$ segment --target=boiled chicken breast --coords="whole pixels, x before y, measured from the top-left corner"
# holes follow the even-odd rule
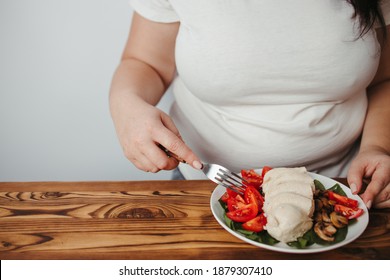
[[[281,192],[278,194],[274,195],[271,197],[267,197],[267,194],[266,194],[263,208],[265,213],[273,213],[274,209],[280,205],[289,204],[293,206],[301,211],[308,216],[312,216],[314,209],[314,201],[312,198],[303,196],[299,194],[292,192]]]
[[[301,237],[304,233],[311,229],[312,225],[312,220],[307,217],[302,211],[302,210],[291,204],[281,204],[273,209],[272,215],[267,215],[267,223],[266,228],[269,234],[278,240],[285,243],[297,240],[297,238]]]
[[[298,181],[310,185],[313,192],[315,188],[314,184],[313,179],[309,176],[305,167],[298,167],[296,168],[275,168],[269,171],[266,175],[264,179],[263,186],[263,192],[267,192],[269,186],[274,186],[280,184],[284,184],[289,183],[289,184],[293,181]],[[272,183],[268,184],[269,181],[272,181]]]
[[[267,223],[266,228],[269,234],[280,241],[285,243],[297,240],[301,236],[312,227],[312,217],[314,210],[314,202],[313,198],[314,186],[314,181],[307,172],[306,168],[301,167],[299,168],[275,168],[267,172],[264,178],[264,182],[262,187],[265,195],[264,212],[267,218]]]
[[[300,181],[291,181],[287,183],[278,183],[272,186],[272,188],[268,190],[267,194],[268,198],[269,199],[280,194],[285,193],[290,193],[299,195],[309,199],[311,199],[313,193],[312,189],[307,187],[307,183]]]

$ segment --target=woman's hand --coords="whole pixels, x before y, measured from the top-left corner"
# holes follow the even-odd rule
[[[176,159],[167,156],[157,145],[161,144],[171,152],[177,155],[196,168],[201,168],[201,164],[196,156],[181,138],[179,132],[170,117],[165,113],[154,106],[147,103],[140,99],[135,102],[133,98],[131,104],[125,108],[117,108],[117,112],[121,110],[121,114],[116,114],[121,117],[116,119],[115,124],[119,140],[123,149],[125,156],[138,168],[145,171],[155,173],[161,170],[170,170],[175,168],[179,163]]]
[[[390,157],[388,153],[382,149],[373,147],[373,148],[362,150],[353,161],[348,174],[348,182],[351,188],[352,193],[358,194],[362,189],[364,179],[368,179],[368,184],[365,190],[361,195],[362,198],[368,208],[372,206],[376,208],[390,208]]]

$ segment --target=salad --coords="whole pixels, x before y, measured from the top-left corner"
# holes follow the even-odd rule
[[[313,244],[330,245],[343,241],[346,237],[348,232],[348,226],[355,222],[357,218],[363,214],[364,210],[358,207],[358,201],[348,197],[338,183],[327,190],[320,181],[314,179],[315,187],[314,198],[315,208],[313,216],[313,227],[302,236],[295,241],[286,243],[290,246],[297,248],[305,248]],[[264,202],[264,196],[262,190],[263,179],[266,173],[273,168],[267,166],[262,169],[261,173],[252,170],[241,170],[242,177],[246,180],[245,187],[245,193],[241,195],[229,189],[220,197],[219,202],[225,211],[224,214],[224,221],[229,228],[254,241],[270,245],[280,242],[271,236],[266,230],[267,218],[264,214],[263,208]]]

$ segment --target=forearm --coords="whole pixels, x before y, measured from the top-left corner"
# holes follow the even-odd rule
[[[383,151],[388,154],[390,154],[390,81],[388,80],[376,85],[369,89],[368,95],[369,101],[368,109],[363,132],[361,146],[361,151],[372,149],[378,149]]]
[[[125,101],[131,103],[133,101],[142,100],[152,105],[156,105],[164,94],[166,87],[163,81],[157,72],[149,65],[136,59],[130,58],[121,62],[116,71],[113,78],[110,91],[110,104],[111,108]]]

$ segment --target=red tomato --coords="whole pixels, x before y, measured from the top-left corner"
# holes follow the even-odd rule
[[[221,200],[226,203],[227,203],[228,199],[232,197],[233,197],[233,198],[237,196],[237,193],[228,188],[227,187],[227,191],[222,195]]]
[[[360,217],[364,212],[364,210],[360,208],[357,208],[353,209],[349,207],[340,204],[336,204],[334,207],[334,210],[338,213],[349,219],[352,219]]]
[[[254,218],[242,224],[242,227],[246,230],[255,232],[259,232],[263,230],[267,222],[266,218],[263,213]]]
[[[228,210],[231,211],[233,211],[242,208],[247,204],[242,197],[242,196],[237,194],[235,197],[230,197],[227,201]]]
[[[253,169],[247,170],[243,169],[244,170],[241,170],[242,179],[243,177],[246,181],[245,185],[252,186],[256,188],[259,188],[261,185],[263,181],[262,176],[254,171]]]
[[[261,210],[264,203],[264,199],[263,197],[255,187],[251,186],[247,186],[245,190],[244,197],[246,203],[248,204],[252,203],[256,203],[258,207],[259,210]]]
[[[238,193],[228,188],[227,187],[227,192],[230,198],[231,197],[235,197],[239,194]]]
[[[229,199],[229,195],[228,192],[225,192],[221,197],[220,199],[225,203],[227,203],[228,199]]]
[[[264,178],[265,174],[273,168],[269,166],[264,166],[262,170],[262,174],[261,175],[264,180]]]
[[[347,197],[345,196],[343,196],[331,191],[328,191],[328,195],[330,200],[332,200],[336,201],[337,204],[339,204],[352,208],[357,208],[358,206],[358,201]]]
[[[256,203],[250,203],[252,204],[247,204],[243,206],[243,207],[236,210],[232,211],[226,213],[227,217],[233,221],[243,223],[248,221],[256,217],[258,212],[258,208]]]

